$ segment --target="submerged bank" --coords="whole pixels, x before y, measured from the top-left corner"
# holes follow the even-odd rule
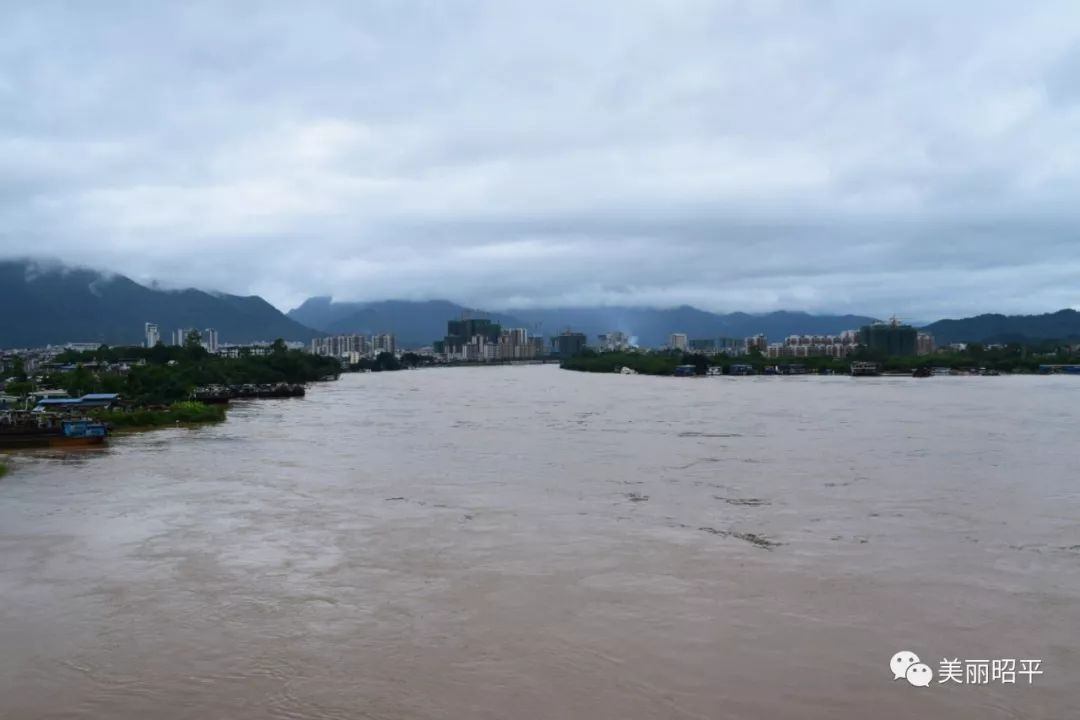
[[[226,405],[209,405],[194,401],[183,401],[164,408],[143,408],[120,411],[101,411],[91,414],[94,418],[108,423],[114,428],[126,430],[148,429],[181,424],[196,424],[218,422],[226,420]]]

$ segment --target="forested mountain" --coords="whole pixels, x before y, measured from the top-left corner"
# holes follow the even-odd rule
[[[0,347],[21,347],[72,342],[97,342],[109,344],[137,344],[143,342],[145,322],[157,323],[163,341],[168,342],[172,330],[188,328],[215,328],[222,343],[281,339],[307,341],[319,333],[290,319],[260,297],[211,293],[192,289],[173,291],[148,288],[120,275],[22,260],[2,260],[0,264]]]

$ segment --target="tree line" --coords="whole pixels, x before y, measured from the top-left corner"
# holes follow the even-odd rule
[[[560,363],[564,369],[605,373],[618,372],[625,366],[639,373],[655,375],[672,375],[679,365],[693,365],[698,374],[706,374],[709,367],[721,367],[726,374],[733,365],[751,366],[758,373],[778,365],[801,365],[811,372],[847,373],[852,361],[869,361],[879,363],[884,371],[909,372],[922,367],[940,367],[966,370],[984,368],[1005,372],[1033,373],[1043,364],[1065,364],[1078,362],[1078,353],[1067,343],[1047,341],[1031,344],[1013,343],[991,347],[972,342],[963,350],[942,351],[922,356],[891,356],[861,347],[842,359],[823,356],[768,358],[756,349],[744,355],[711,355],[673,350],[650,352],[629,351],[601,352],[588,349]]]
[[[60,388],[77,397],[89,393],[118,393],[131,405],[165,405],[189,399],[194,388],[207,385],[305,383],[337,375],[341,369],[338,360],[289,349],[280,338],[270,346],[267,355],[248,355],[237,358],[227,358],[209,353],[190,338],[184,346],[167,346],[160,343],[152,348],[102,346],[95,350],[81,351],[68,350],[57,356],[52,365],[75,365],[70,371],[57,368],[45,369],[39,383],[32,382],[21,369],[15,375],[16,381],[7,385],[6,392],[13,395],[26,395],[39,387]],[[122,372],[115,369],[122,364],[129,368]]]

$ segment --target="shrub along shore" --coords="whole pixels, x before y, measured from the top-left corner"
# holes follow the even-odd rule
[[[132,430],[186,424],[195,424],[224,421],[226,414],[226,406],[218,404],[210,405],[193,401],[184,401],[160,408],[136,408],[128,410],[101,410],[92,412],[91,417],[106,422],[116,429]]]
[[[861,350],[845,358],[814,357],[796,358],[766,358],[759,352],[738,356],[716,355],[675,351],[640,352],[636,351],[602,352],[587,350],[561,362],[563,369],[600,373],[619,373],[624,366],[641,374],[658,375],[673,375],[677,366],[694,365],[698,374],[704,375],[710,367],[720,367],[726,375],[732,365],[750,366],[758,373],[764,372],[765,368],[788,364],[801,365],[810,373],[826,373],[847,374],[852,361],[870,361],[879,363],[885,372],[911,372],[916,369],[940,367],[963,370],[986,368],[1005,373],[1035,373],[1042,364],[1065,364],[1077,362],[1077,357],[1068,344],[1046,343],[1036,346],[1012,344],[1003,347],[985,348],[972,342],[964,351],[942,352],[921,356],[897,357]]]

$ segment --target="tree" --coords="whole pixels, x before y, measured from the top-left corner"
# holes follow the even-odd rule
[[[392,353],[386,352],[380,352],[375,359],[375,370],[383,370],[392,371],[401,369],[401,365],[397,358]]]
[[[683,364],[690,364],[694,365],[696,374],[701,375],[707,374],[709,365],[709,361],[708,357],[700,353],[684,353],[682,359]]]
[[[87,393],[94,392],[97,388],[97,379],[95,375],[83,367],[79,367],[67,375],[63,384],[65,390],[73,397],[77,397]]]
[[[200,333],[196,330],[192,329],[186,334],[184,342],[183,354],[186,359],[193,361],[199,361],[206,357],[208,354],[202,343],[202,338]]]
[[[34,383],[25,380],[23,381],[9,382],[5,388],[5,392],[10,395],[21,398],[27,396],[34,388]]]

